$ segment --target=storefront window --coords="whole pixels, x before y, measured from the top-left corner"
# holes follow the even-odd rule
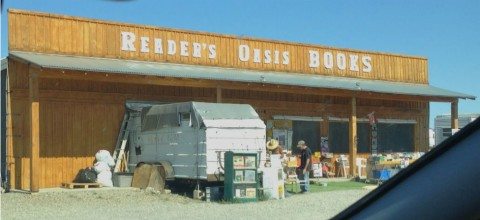
[[[292,149],[294,153],[298,153],[299,151],[296,146],[297,146],[298,141],[303,140],[305,141],[307,145],[311,150],[313,152],[319,152],[320,150],[320,126],[318,121],[293,121]]]
[[[380,153],[399,152],[411,152],[414,150],[413,135],[414,124],[408,124],[378,123],[378,149]],[[349,136],[348,138],[349,131],[348,122],[329,122],[329,139],[330,151],[333,153],[348,154],[349,150]],[[370,153],[370,125],[367,123],[357,123],[357,153]]]
[[[414,131],[414,124],[401,124],[383,123],[379,123],[378,128],[378,146],[379,152],[383,153],[398,152],[414,152],[414,143],[413,139]]]
[[[348,135],[349,133],[348,122],[330,122],[329,125],[329,147],[331,152],[334,153],[348,154],[349,150],[349,145],[348,143],[349,139]]]
[[[371,130],[371,125],[368,123],[357,123],[357,142],[358,140],[357,148],[357,152],[360,153],[370,153],[370,149],[371,143],[370,144]]]

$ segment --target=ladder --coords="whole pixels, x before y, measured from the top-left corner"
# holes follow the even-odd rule
[[[120,128],[119,134],[117,138],[116,146],[114,151],[113,156],[115,162],[114,173],[120,172],[120,169],[122,162],[124,163],[125,171],[128,172],[127,159],[125,152],[125,148],[129,137],[130,129],[129,122],[130,124],[130,113],[126,112]]]

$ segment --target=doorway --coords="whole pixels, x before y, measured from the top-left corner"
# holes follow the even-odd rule
[[[320,151],[320,145],[321,141],[320,134],[320,123],[317,121],[293,121],[292,128],[293,126],[293,133],[292,137],[291,148],[294,153],[298,153],[297,145],[298,141],[303,140],[306,142],[307,146],[311,149],[312,153],[316,151]]]

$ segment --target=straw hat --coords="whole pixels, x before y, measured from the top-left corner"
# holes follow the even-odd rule
[[[271,140],[267,142],[267,149],[272,150],[276,149],[277,148],[279,144],[277,140],[275,139],[271,139]]]

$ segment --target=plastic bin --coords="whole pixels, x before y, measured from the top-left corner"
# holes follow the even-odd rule
[[[396,175],[400,170],[401,169],[390,169],[390,177],[392,177]]]
[[[373,170],[373,178],[376,179],[381,180],[379,181],[384,181],[388,180],[391,176],[391,171],[389,170]]]
[[[133,173],[114,173],[112,177],[112,179],[114,187],[131,187],[131,185],[133,177]]]

